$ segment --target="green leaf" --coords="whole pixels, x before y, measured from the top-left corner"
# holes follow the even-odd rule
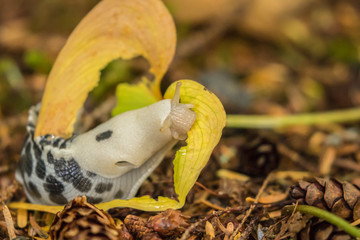
[[[150,89],[142,82],[136,84],[122,83],[117,86],[116,93],[117,103],[116,107],[112,111],[112,115],[114,116],[121,113],[132,110],[144,107],[152,104],[158,101],[158,100]]]

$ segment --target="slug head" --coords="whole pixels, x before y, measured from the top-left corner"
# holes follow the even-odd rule
[[[177,140],[181,140],[186,139],[187,134],[194,122],[196,117],[195,113],[191,110],[192,104],[183,104],[179,103],[179,99],[180,83],[172,100],[166,99],[143,108],[126,112],[116,116],[86,133],[77,136],[73,141],[71,146],[74,157],[79,160],[79,164],[84,168],[105,177],[117,177],[141,166],[155,155],[163,156],[162,151],[168,151],[169,142],[175,144]]]
[[[163,131],[168,128],[170,129],[173,138],[179,140],[185,140],[187,137],[187,133],[191,128],[195,121],[196,117],[196,113],[190,109],[194,107],[193,104],[184,104],[180,103],[180,92],[181,82],[177,82],[175,93],[171,101],[171,112],[165,120],[163,127],[160,129]]]

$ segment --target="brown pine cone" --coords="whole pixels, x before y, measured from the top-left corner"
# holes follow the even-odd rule
[[[141,218],[134,215],[128,215],[124,220],[124,224],[126,225],[130,232],[130,233],[134,235],[136,239],[146,240],[150,239],[157,240],[161,240],[162,238],[153,229],[148,226],[147,225],[146,220]]]
[[[345,181],[341,181],[334,179],[315,178],[314,182],[310,182],[302,180],[298,182],[298,184],[291,187],[290,194],[293,199],[299,200],[305,204],[317,207],[328,210],[333,213],[345,219],[351,219],[356,220],[360,218],[360,191],[357,186]]]
[[[49,232],[52,240],[89,240],[93,239],[100,240],[111,240],[126,239],[131,240],[132,236],[127,232],[126,228],[120,229],[116,226],[112,217],[107,213],[97,208],[93,204],[87,203],[85,195],[82,197],[77,197],[66,205],[63,211],[57,213]]]
[[[333,225],[325,221],[320,220],[319,222],[315,222],[311,224],[311,226],[310,231],[306,231],[306,230],[302,232],[304,239],[328,240],[349,240],[353,239],[350,235]]]

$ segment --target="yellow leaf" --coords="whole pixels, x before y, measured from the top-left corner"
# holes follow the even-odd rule
[[[21,202],[11,202],[8,204],[9,208],[16,209],[25,209],[29,210],[47,212],[52,213],[54,214],[64,209],[64,206],[52,206],[46,205],[36,204]]]
[[[35,136],[50,134],[66,138],[71,136],[78,111],[82,106],[88,94],[98,83],[101,70],[111,61],[117,58],[129,59],[141,55],[147,59],[151,66],[150,72],[155,75],[155,80],[150,86],[156,97],[161,98],[159,84],[173,57],[175,48],[176,36],[173,20],[161,0],[103,0],[83,19],[70,36],[66,44],[61,51],[49,75],[44,94],[40,113],[36,129]]]
[[[25,228],[27,226],[28,222],[28,214],[27,210],[23,209],[18,209],[17,214],[17,224],[19,228]]]
[[[193,111],[196,113],[196,119],[193,126],[188,133],[188,137],[186,141],[187,145],[177,151],[174,161],[174,180],[175,190],[178,195],[178,199],[182,205],[185,203],[185,199],[188,193],[196,181],[201,171],[205,166],[214,148],[218,143],[222,134],[222,130],[225,126],[226,120],[226,115],[223,106],[218,98],[211,92],[199,83],[189,80],[181,80],[182,84],[180,90],[181,103],[190,103],[194,105]],[[176,84],[172,84],[167,90],[163,98],[171,98],[174,93]]]
[[[142,210],[147,211],[163,211],[170,208],[177,209],[182,207],[179,202],[173,199],[170,199],[166,197],[160,197],[156,200],[148,196],[143,196],[141,197],[133,198],[128,200],[116,199],[112,201],[104,203],[95,204],[95,206],[101,209],[106,210],[117,207],[128,207]],[[36,204],[20,202],[11,202],[8,207],[15,209],[25,209],[29,210],[47,212],[55,214],[56,213],[63,210],[65,206],[53,206]]]
[[[187,80],[181,80],[180,96],[181,102],[185,104],[189,103],[194,105],[193,111],[196,113],[196,119],[194,124],[188,133],[188,137],[186,141],[187,145],[177,151],[174,161],[174,181],[175,191],[178,195],[179,202],[169,198],[161,197],[155,200],[147,196],[125,200],[118,199],[105,203],[97,204],[98,207],[105,210],[116,207],[130,207],[147,211],[163,211],[169,208],[181,208],[185,203],[186,196],[195,183],[200,173],[207,163],[214,148],[219,141],[225,124],[226,116],[223,106],[217,97],[203,86],[195,81]],[[166,91],[164,98],[171,99],[175,91],[176,83],[173,83]]]
[[[196,114],[196,119],[194,124],[188,133],[188,137],[186,141],[187,145],[177,151],[174,161],[174,180],[175,190],[178,195],[179,201],[160,196],[157,200],[153,199],[148,196],[144,196],[127,200],[116,199],[112,201],[104,203],[96,204],[96,206],[104,210],[116,207],[129,207],[147,211],[163,211],[169,208],[177,209],[183,207],[187,195],[195,183],[200,173],[208,161],[213,150],[219,141],[225,124],[226,115],[223,106],[216,96],[199,83],[189,80],[181,80],[182,84],[180,90],[180,94],[181,102],[185,104],[189,103],[194,105],[193,110]],[[61,210],[63,206],[46,206],[23,203],[10,203],[9,206],[13,208],[23,208],[31,210],[54,212]],[[173,83],[167,90],[164,97],[170,99],[174,95],[176,83]]]

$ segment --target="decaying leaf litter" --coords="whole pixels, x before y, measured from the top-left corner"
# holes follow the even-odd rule
[[[311,113],[354,108],[359,104],[359,7],[355,2],[336,1],[331,4],[308,1],[298,1],[284,6],[270,5],[264,1],[243,2],[237,6],[236,1],[228,1],[234,8],[222,10],[213,3],[200,8],[203,16],[185,10],[175,1],[168,5],[177,21],[178,41],[177,54],[163,82],[164,86],[177,79],[188,78],[197,80],[219,96],[229,114],[270,115],[288,115],[298,113]],[[226,128],[221,141],[188,197],[180,219],[175,213],[168,218],[177,224],[171,237],[187,239],[234,239],[241,238],[260,239],[263,235],[271,239],[295,238],[302,239],[312,238],[317,239],[346,238],[344,231],[318,218],[312,218],[299,212],[281,215],[281,208],[294,202],[289,196],[291,186],[305,177],[310,182],[318,182],[313,176],[332,177],[341,184],[359,186],[359,144],[358,125],[355,121],[350,123],[341,123],[304,126],[298,125],[280,129],[266,129]],[[1,197],[3,202],[24,200],[24,195],[12,179],[25,131],[27,108],[40,100],[46,73],[68,34],[82,16],[74,14],[74,23],[66,26],[65,21],[55,23],[41,20],[42,14],[46,16],[57,9],[71,9],[71,4],[64,2],[25,4],[28,10],[25,15],[18,1],[4,3],[8,10],[2,16],[1,32],[9,33],[0,37],[1,61],[1,96],[5,96],[1,101]],[[125,78],[137,76],[139,71],[144,71],[144,61],[114,62],[104,73],[102,103],[89,97],[85,110],[88,114],[89,122],[95,125],[109,112],[107,106],[112,105],[113,73]],[[158,221],[155,227],[148,218],[157,214],[125,209],[112,209],[110,213],[120,228],[122,220],[126,224],[130,220],[143,228],[128,229],[133,237],[142,237],[143,232],[149,231],[158,234],[160,239],[170,239]],[[176,198],[172,180],[171,154],[142,186],[138,195],[167,196]],[[46,234],[55,216],[47,213],[16,211],[10,209],[15,223],[14,233],[18,236],[42,236],[34,221],[23,221],[31,216]],[[1,222],[1,237],[7,237],[9,218],[4,216]],[[82,3],[72,3],[85,13],[92,7]],[[354,209],[347,202],[342,210]],[[126,69],[115,66],[124,65],[131,66]],[[202,6],[201,1],[189,1]],[[186,226],[181,225],[182,220],[188,222]],[[46,13],[38,9],[50,9]],[[339,188],[344,194],[347,189]],[[356,219],[346,219],[351,222]]]

